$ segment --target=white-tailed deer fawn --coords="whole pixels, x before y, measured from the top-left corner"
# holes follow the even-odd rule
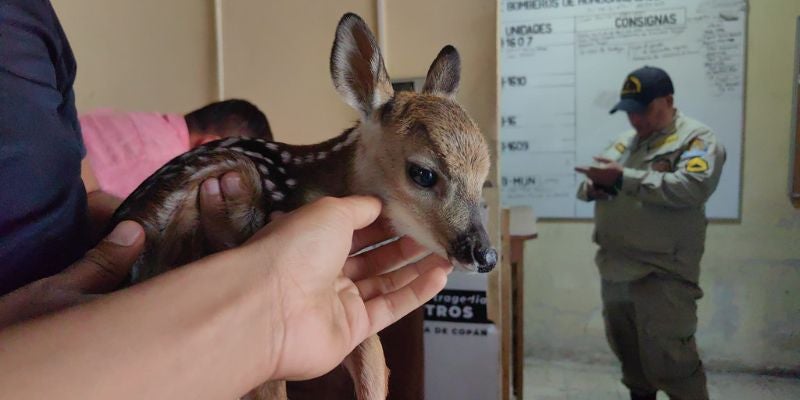
[[[241,172],[243,185],[249,194],[249,200],[228,209],[229,221],[240,230],[240,243],[267,223],[270,212],[292,210],[322,196],[373,195],[383,200],[385,216],[399,235],[408,235],[463,269],[487,273],[494,267],[497,257],[480,218],[481,190],[489,170],[490,160],[486,144],[477,126],[454,100],[460,77],[460,58],[453,46],[444,47],[430,67],[422,93],[404,92],[394,93],[375,39],[362,19],[354,14],[347,14],[339,21],[330,61],[330,69],[335,88],[346,102],[360,113],[360,123],[337,137],[316,145],[296,146],[253,139],[229,138],[204,145],[173,160],[145,181],[118,209],[112,224],[128,218],[144,225],[147,238],[146,251],[135,267],[133,281],[139,281],[212,253],[205,243],[198,219],[198,186],[206,179],[231,171]],[[386,398],[388,373],[379,341],[375,335],[358,347],[344,362],[354,381],[358,400]],[[248,394],[248,398],[286,397],[282,382],[265,385]]]

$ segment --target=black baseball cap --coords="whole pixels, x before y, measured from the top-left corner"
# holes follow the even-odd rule
[[[626,78],[621,91],[620,100],[609,112],[612,114],[619,110],[627,112],[639,113],[645,111],[646,107],[655,99],[661,97],[674,94],[674,89],[672,81],[668,74],[660,68],[648,66],[645,66],[630,73]]]

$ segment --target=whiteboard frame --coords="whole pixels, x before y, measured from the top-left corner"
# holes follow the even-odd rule
[[[749,40],[751,0],[742,0],[744,4],[744,16],[745,20],[743,30],[742,93],[741,112],[740,153],[739,168],[736,172],[739,176],[738,194],[736,216],[732,217],[707,217],[709,223],[722,224],[737,224],[742,222],[743,196],[745,183],[744,178],[744,166],[746,158],[746,150],[747,116],[747,97],[749,62]],[[593,222],[595,218],[578,216],[570,217],[554,217],[540,216],[536,219],[545,223],[580,223]],[[498,27],[496,41],[499,45],[503,33],[499,27],[502,25],[502,12],[498,7]],[[498,44],[498,68],[500,72],[498,78],[502,80],[502,51]],[[800,52],[800,16],[797,20],[797,52]],[[497,164],[499,175],[502,176],[502,153],[498,151],[498,160]],[[498,95],[498,109],[502,110],[502,95]],[[795,79],[800,80],[800,68],[795,68],[799,70],[793,76],[793,83]],[[794,115],[792,127],[799,123]],[[793,104],[800,100],[795,94]],[[498,137],[498,142],[502,141],[502,137]],[[502,208],[508,206],[501,203]],[[498,80],[498,87],[501,87],[500,83]],[[794,152],[794,146],[790,149]],[[497,1],[502,4],[502,0]]]

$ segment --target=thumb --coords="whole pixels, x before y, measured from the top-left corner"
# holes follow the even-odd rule
[[[340,198],[342,209],[348,213],[350,218],[347,222],[351,222],[354,231],[366,227],[376,220],[379,216],[382,208],[380,200],[374,197],[368,196],[350,196],[348,197]]]
[[[608,163],[614,162],[608,158],[604,157],[596,156],[592,158],[598,162],[605,164],[610,164]]]
[[[86,253],[82,259],[74,263],[59,276],[65,287],[69,287],[84,293],[103,293],[113,290],[125,279],[144,248],[145,237],[143,229],[139,224],[133,221],[123,221],[116,226],[114,230],[95,247]]]

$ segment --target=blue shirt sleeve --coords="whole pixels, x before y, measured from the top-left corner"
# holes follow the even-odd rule
[[[73,87],[76,71],[75,59],[49,0],[5,0],[0,3],[0,186],[0,293],[4,294],[32,281],[59,272],[83,255],[88,247],[87,199],[80,175],[80,162],[85,153],[77,117]]]

